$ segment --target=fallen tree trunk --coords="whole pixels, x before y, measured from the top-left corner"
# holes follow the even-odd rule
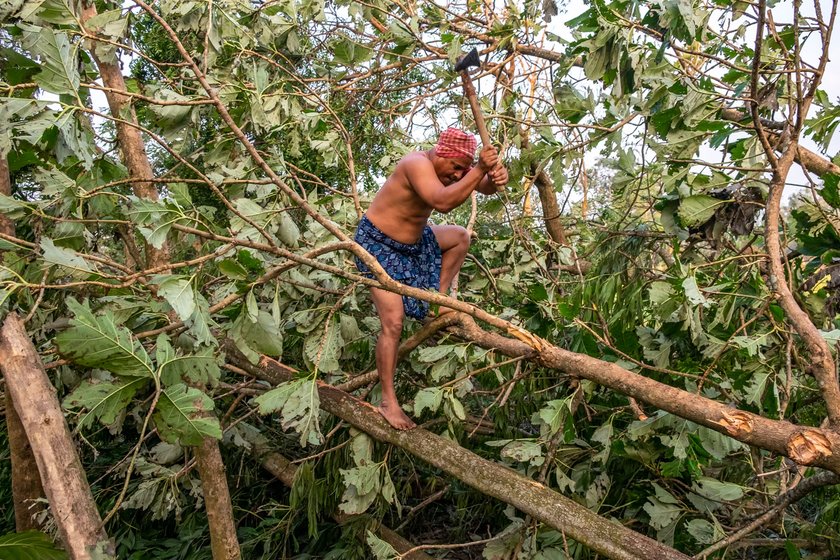
[[[281,454],[271,451],[266,442],[254,437],[246,432],[241,435],[252,447],[251,453],[266,470],[285,485],[291,488],[294,482],[298,467]],[[399,553],[404,554],[415,546],[412,543],[402,537],[394,531],[384,526],[381,526],[375,531],[381,539],[388,543]],[[434,560],[428,555],[421,551],[416,551],[404,556],[402,560]],[[339,524],[345,523],[351,516],[333,513],[332,517]]]
[[[525,356],[545,367],[565,372],[571,376],[590,380],[660,409],[727,435],[739,441],[786,456],[803,465],[818,466],[840,474],[840,435],[831,430],[801,426],[786,421],[774,420],[733,408],[725,404],[671,386],[629,371],[617,365],[582,354],[574,353],[549,344],[539,353],[524,343],[481,329],[472,318],[460,313],[461,322],[448,328],[455,334],[486,349],[496,349],[509,356]]]
[[[482,458],[451,441],[419,428],[408,431],[393,430],[373,406],[319,381],[320,407],[380,441],[395,445],[455,477],[484,494],[500,499],[597,552],[611,558],[621,560],[688,560],[688,556],[621,525],[601,517],[570,499],[505,466]],[[256,367],[235,351],[231,351],[227,359],[261,379],[277,384],[291,379],[295,371],[265,356]]]
[[[87,560],[91,558],[91,549],[108,540],[95,504],[54,388],[45,372],[40,358],[17,315],[13,313],[7,317],[0,333],[0,362],[6,381],[6,390],[10,393],[32,449],[51,510],[64,546],[72,560]]]

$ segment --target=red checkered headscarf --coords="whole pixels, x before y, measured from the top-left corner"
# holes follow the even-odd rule
[[[435,152],[437,156],[445,158],[461,158],[466,157],[472,160],[475,155],[475,151],[477,147],[477,142],[473,134],[454,128],[449,128],[440,135],[438,142],[435,147]]]

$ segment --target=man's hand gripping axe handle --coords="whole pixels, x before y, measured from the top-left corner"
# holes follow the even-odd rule
[[[479,104],[475,90],[470,77],[468,73],[468,69],[473,66],[480,67],[480,61],[477,49],[474,48],[466,55],[459,59],[454,68],[460,75],[464,91],[470,105],[474,118],[483,146],[487,146],[491,145],[490,137]]]

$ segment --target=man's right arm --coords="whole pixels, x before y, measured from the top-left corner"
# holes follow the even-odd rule
[[[439,212],[446,213],[463,203],[478,186],[486,173],[477,166],[472,168],[458,181],[448,186],[444,186],[438,178],[431,162],[424,158],[417,157],[404,162],[404,172],[411,187],[424,202]]]

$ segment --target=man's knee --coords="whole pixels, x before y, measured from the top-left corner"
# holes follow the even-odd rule
[[[393,314],[395,315],[380,316],[381,328],[381,335],[384,336],[399,339],[402,333],[403,317],[402,315]]]
[[[466,228],[459,227],[456,233],[456,237],[457,241],[456,248],[461,250],[465,252],[469,249],[471,242],[471,238],[470,234]]]

